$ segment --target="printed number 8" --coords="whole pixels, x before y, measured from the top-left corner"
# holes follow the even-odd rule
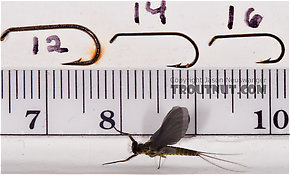
[[[114,117],[114,115],[113,111],[107,110],[106,110],[102,112],[100,116],[101,116],[102,120],[99,125],[101,128],[106,129],[106,130],[111,129],[115,126],[115,122],[112,118]],[[111,126],[110,127],[106,127],[104,126],[104,122],[106,122],[110,123]],[[104,114],[107,113],[111,114],[108,116],[108,117]]]

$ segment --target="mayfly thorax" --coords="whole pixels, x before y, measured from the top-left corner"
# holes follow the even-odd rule
[[[167,145],[172,145],[178,142],[182,138],[184,137],[188,127],[190,121],[190,117],[187,108],[183,107],[175,106],[168,112],[162,123],[160,128],[156,131],[146,143],[139,143],[133,138],[131,134],[122,132],[118,130],[118,129],[114,127],[115,130],[121,134],[128,135],[132,143],[131,150],[132,148],[133,155],[132,155],[126,159],[122,160],[105,163],[102,165],[105,165],[128,161],[134,157],[140,154],[144,154],[150,157],[160,156],[158,170],[160,167],[160,163],[161,157],[164,158],[168,155],[196,156],[197,156],[210,163],[211,164],[220,168],[232,171],[232,170],[225,168],[210,161],[206,158],[209,158],[221,161],[238,165],[245,167],[244,165],[230,161],[211,156],[214,155],[230,155],[226,154],[213,153],[198,151],[179,147],[169,146]]]

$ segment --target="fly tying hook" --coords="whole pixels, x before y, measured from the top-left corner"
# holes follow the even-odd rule
[[[95,52],[91,59],[87,61],[82,60],[82,58],[79,59],[75,61],[66,63],[61,63],[64,65],[90,65],[96,62],[98,59],[100,55],[100,53],[101,47],[97,37],[96,36],[91,30],[83,26],[75,24],[56,24],[54,25],[42,25],[34,26],[16,27],[12,27],[5,30],[1,36],[1,41],[3,41],[7,35],[11,32],[33,31],[40,30],[62,29],[77,29],[82,31],[86,33],[93,39],[95,46],[96,47]]]
[[[188,40],[193,46],[195,50],[196,54],[194,60],[190,63],[183,65],[181,65],[181,63],[173,65],[167,65],[167,67],[182,68],[188,68],[193,66],[197,61],[199,57],[199,51],[197,46],[193,40],[189,37],[186,35],[182,33],[174,32],[149,32],[147,33],[118,33],[113,36],[110,41],[110,43],[113,43],[116,39],[117,37],[122,36],[179,36],[184,38]]]
[[[268,33],[254,33],[250,34],[241,34],[223,35],[217,35],[213,37],[209,43],[209,46],[211,46],[215,40],[219,39],[228,38],[236,38],[253,37],[271,37],[278,41],[281,47],[281,51],[280,55],[277,59],[271,60],[271,58],[269,58],[265,60],[258,61],[255,63],[276,63],[280,61],[283,57],[285,53],[285,47],[283,42],[280,38],[275,35]]]

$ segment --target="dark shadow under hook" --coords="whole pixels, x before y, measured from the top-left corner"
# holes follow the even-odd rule
[[[186,35],[182,33],[174,32],[149,32],[147,33],[118,33],[114,35],[110,41],[110,43],[113,43],[117,37],[122,36],[179,36],[184,38],[188,40],[193,46],[195,50],[196,54],[196,55],[193,61],[190,63],[183,65],[181,65],[181,63],[173,65],[167,65],[167,67],[182,68],[188,68],[193,66],[197,61],[199,57],[199,51],[197,46],[193,40],[189,37]]]
[[[57,24],[53,25],[40,25],[36,26],[16,27],[12,27],[5,30],[1,36],[1,41],[3,41],[7,35],[11,32],[33,31],[40,30],[62,29],[77,29],[82,31],[86,33],[94,40],[95,46],[96,47],[95,52],[93,56],[90,60],[86,61],[82,60],[82,58],[79,59],[75,61],[66,63],[61,63],[64,65],[90,65],[95,63],[98,59],[100,55],[100,53],[101,47],[97,37],[96,36],[91,30],[83,26],[75,24]]]
[[[219,39],[228,38],[235,38],[252,37],[271,37],[278,41],[281,47],[281,51],[280,55],[277,59],[271,60],[271,58],[265,59],[267,60],[258,61],[255,63],[276,63],[280,61],[283,57],[285,53],[285,47],[283,42],[280,38],[275,35],[268,33],[254,33],[250,34],[240,34],[222,35],[217,35],[213,37],[209,43],[209,46],[211,46],[215,40]]]

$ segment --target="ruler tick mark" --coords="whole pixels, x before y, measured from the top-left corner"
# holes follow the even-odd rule
[[[241,69],[239,69],[239,99],[241,99],[241,80],[242,82],[241,77],[242,79],[241,73]]]
[[[31,75],[30,80],[31,78],[31,85],[30,83],[31,89],[31,99],[33,99],[33,70],[30,71]]]
[[[159,104],[160,106],[159,101],[159,71],[158,69],[156,73],[157,73],[156,77],[157,75],[157,93],[156,91],[157,95],[157,112],[158,114],[160,109],[158,108],[160,108]]]
[[[90,85],[90,99],[92,99],[92,70],[88,71],[90,72],[89,76],[91,77],[89,77],[90,83],[89,81]]]
[[[70,99],[70,70],[67,71],[68,77],[67,75],[68,81],[68,99]]]
[[[217,99],[219,99],[219,72],[217,68],[216,72],[217,76],[216,74],[217,82]]]
[[[232,86],[231,90],[232,100],[232,113],[234,113],[234,72],[232,68],[231,72],[231,76]]]
[[[224,95],[224,99],[226,99],[226,96],[228,92],[228,89],[225,87],[227,87],[226,82],[226,68],[224,71],[224,89],[223,87]]]
[[[187,95],[187,99],[189,99],[189,70],[186,71],[187,79],[187,84],[186,89]]]
[[[115,83],[114,70],[112,70],[112,99],[116,98],[115,97],[115,84],[114,86]]]
[[[99,100],[100,96],[100,84],[99,81],[100,83],[99,78],[100,80],[99,75],[99,70],[97,70],[97,97]]]
[[[284,69],[284,76],[283,74],[284,78],[284,98],[288,97],[287,96],[286,93],[287,95],[287,89],[286,91],[287,87],[287,81],[285,80],[287,80],[286,76],[287,78],[286,69]]]
[[[164,99],[167,99],[167,85],[165,84],[167,84],[166,80],[167,82],[166,71],[165,69],[164,71]]]
[[[211,88],[212,90],[211,82],[211,70],[209,70],[209,90],[210,88],[209,95],[209,99],[211,99],[211,92],[212,94],[211,90],[212,92]]]
[[[9,101],[9,113],[11,113],[11,73],[9,69],[8,74],[8,85],[9,95],[8,93],[9,97],[8,99]]]
[[[26,96],[25,91],[26,87],[25,89],[25,70],[23,70],[23,98],[24,100]]]
[[[1,97],[3,100],[4,92],[3,87],[4,89],[3,80],[3,70],[1,70]]]
[[[119,71],[120,77],[120,130],[122,133],[122,110],[123,112],[122,105],[122,70]]]
[[[16,70],[15,74],[16,72],[15,76],[16,90],[16,99],[18,99],[18,70]]]
[[[152,81],[151,70],[149,70],[149,85],[150,95],[150,99],[152,99]]]
[[[41,86],[40,88],[41,84],[41,73],[39,69],[38,72],[38,99],[40,99],[41,95]]]
[[[82,70],[82,82],[83,96],[82,94],[83,102],[83,111],[81,112],[85,113],[85,72],[86,71]]]
[[[75,99],[79,98],[78,97],[78,93],[77,95],[78,90],[77,85],[78,84],[77,79],[78,79],[77,74],[77,70],[75,70]]]
[[[105,75],[105,83],[104,81],[105,85],[105,99],[107,99],[107,70],[104,71]]]
[[[62,76],[62,70],[60,70],[60,95],[62,100],[63,96],[63,76],[62,78],[63,74]]]
[[[137,72],[138,71],[134,70],[134,81],[135,95],[135,99],[137,99]]]
[[[277,68],[276,71],[276,85],[277,97],[278,100],[279,96],[279,89],[278,91],[279,85],[278,86],[279,83],[278,74],[279,72]]]
[[[45,114],[46,116],[46,135],[50,134],[48,132],[48,72],[49,71],[45,70],[45,87],[46,101],[46,107],[45,112],[46,110]]]
[[[144,99],[144,70],[142,70],[142,99]]]
[[[257,90],[256,83],[256,69],[254,69],[254,99],[256,99]]]
[[[179,71],[179,91],[180,99],[182,99],[182,91],[181,80],[182,74],[180,69]]]
[[[194,116],[195,122],[195,134],[197,134],[197,95],[195,90],[194,95],[195,93],[194,97],[194,101],[195,113],[195,118]],[[196,70],[194,70],[194,86],[196,87],[197,76],[196,75]]]
[[[262,100],[264,97],[264,88],[263,84],[264,78],[264,73],[262,68],[261,71],[261,80],[262,90],[262,94],[261,92],[262,96]]]
[[[247,92],[246,96],[247,94],[247,99],[249,99],[249,87],[248,89],[249,85],[249,82],[248,69],[246,69],[246,82]]]
[[[127,70],[127,75],[126,73],[127,77],[127,99],[130,99],[130,93],[129,95],[130,87],[130,79],[129,75],[130,77],[129,70]]]
[[[204,70],[202,68],[202,99],[204,99]]]
[[[270,123],[272,123],[271,112],[271,106],[272,108],[271,99],[271,93],[272,95],[271,88],[271,70],[269,70],[269,133],[271,134],[272,133],[271,128],[272,124]]]
[[[55,99],[55,70],[53,70],[53,99]]]
[[[174,70],[172,70],[171,75],[172,85],[172,89],[171,87],[172,91],[172,99],[174,99],[174,87],[173,89],[174,85]]]

